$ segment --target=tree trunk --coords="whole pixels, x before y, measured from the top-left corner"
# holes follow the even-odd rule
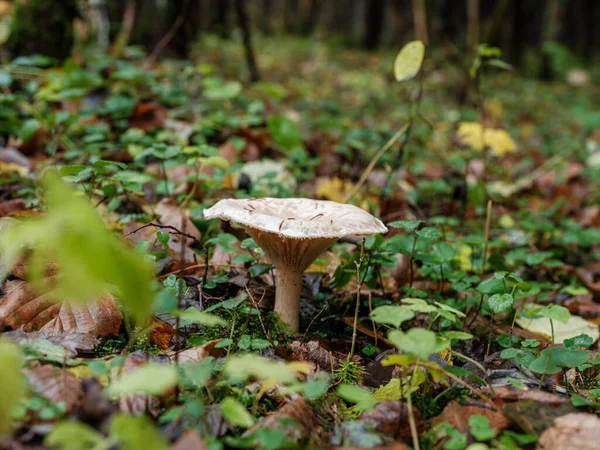
[[[542,56],[542,64],[540,77],[547,80],[552,78],[553,72],[551,65],[551,61],[548,52],[544,50],[545,44],[557,41],[560,30],[560,24],[564,10],[561,6],[561,0],[547,0],[540,36],[540,48]]]
[[[241,31],[247,65],[250,76],[250,80],[253,82],[259,81],[260,77],[252,45],[251,33],[249,21],[245,6],[244,0],[235,0],[234,3],[239,26]]]
[[[474,52],[479,44],[480,22],[480,5],[479,0],[467,0],[467,46],[469,52]]]
[[[78,15],[76,0],[64,0],[60,1],[48,0],[16,1],[13,6],[14,10],[10,35],[5,45],[9,53],[14,57],[25,55],[39,54],[63,60],[69,57],[74,42],[73,21]]]
[[[426,7],[425,0],[413,0],[413,17],[414,27],[416,39],[421,40],[426,46],[428,43],[428,33],[427,24]]]
[[[121,24],[120,30],[116,38],[112,48],[111,53],[116,56],[120,56],[129,43],[132,31],[135,24],[137,9],[137,0],[127,0],[124,13]]]
[[[384,0],[369,0],[366,5],[365,20],[365,29],[363,42],[365,47],[370,50],[374,50],[379,46],[382,28],[383,27],[384,9],[385,4]]]

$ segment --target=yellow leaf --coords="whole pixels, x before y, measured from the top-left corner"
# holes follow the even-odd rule
[[[295,372],[305,374],[309,374],[311,369],[311,367],[310,363],[306,362],[302,362],[296,361],[298,362],[291,362],[289,363],[289,367],[293,369]]]
[[[410,42],[403,47],[397,55],[394,62],[394,73],[396,80],[400,82],[412,79],[417,75],[421,67],[424,58],[425,48],[424,44],[418,40]]]
[[[516,151],[516,144],[505,130],[494,128],[485,128],[480,124],[476,122],[460,122],[457,132],[457,135],[464,144],[476,151],[481,151],[486,147],[491,148],[497,155],[501,156],[507,153]]]

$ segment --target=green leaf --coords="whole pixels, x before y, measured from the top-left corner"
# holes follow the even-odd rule
[[[71,421],[64,421],[53,426],[50,432],[46,437],[44,441],[45,445],[53,449],[64,450],[76,450],[87,449],[102,450],[111,448],[111,443],[106,441],[103,435],[87,424],[81,422]]]
[[[282,115],[278,115],[276,116],[271,116],[267,122],[268,127],[276,143],[284,150],[290,151],[302,144],[300,130],[297,123]]]
[[[436,228],[430,227],[426,227],[424,228],[416,231],[416,234],[423,239],[434,242],[439,240],[441,238],[441,234]]]
[[[568,322],[570,317],[571,317],[570,313],[568,309],[564,307],[559,305],[552,304],[542,307],[539,313],[548,318],[552,320],[557,320],[564,323]]]
[[[589,348],[593,343],[593,338],[585,334],[580,334],[580,335],[564,340],[564,344],[566,348],[571,349],[576,349],[579,347],[585,348]]]
[[[220,404],[220,407],[224,417],[230,422],[235,425],[244,428],[249,428],[253,426],[255,422],[254,418],[247,410],[244,406],[232,397],[225,397]]]
[[[402,303],[406,303],[407,304],[406,308],[410,309],[410,310],[418,312],[425,313],[437,312],[438,308],[428,303],[424,300],[419,298],[406,298],[402,299]]]
[[[418,40],[410,42],[403,47],[397,55],[394,62],[394,73],[396,80],[400,82],[412,79],[417,75],[421,67],[424,58],[425,50],[424,44]]]
[[[0,371],[0,400],[0,440],[5,434],[9,432],[12,426],[12,414],[14,409],[18,404],[25,391],[20,372],[22,363],[22,357],[18,347],[14,344],[4,341],[0,341],[0,365],[2,368]]]
[[[413,328],[405,333],[399,330],[391,331],[388,336],[389,339],[399,350],[416,356],[422,360],[427,360],[432,354],[442,350],[451,343],[448,341],[440,341],[434,332],[420,328]]]
[[[494,313],[498,313],[506,311],[512,308],[514,304],[514,299],[512,295],[508,293],[502,294],[495,294],[488,298],[488,303],[490,307]]]
[[[488,418],[482,415],[474,414],[470,416],[468,421],[469,423],[471,434],[479,441],[487,441],[494,438],[498,432],[490,428],[490,423]]]
[[[117,414],[112,420],[109,428],[110,436],[116,438],[120,444],[119,448],[130,450],[145,450],[149,449],[156,450],[168,450],[169,446],[157,427],[146,417],[136,417],[123,414]]]
[[[177,384],[178,375],[177,370],[174,366],[164,364],[148,363],[148,364],[124,374],[107,388],[108,395],[113,396],[120,396],[134,393],[141,392],[153,395],[158,395],[162,394]]]
[[[360,388],[359,386],[348,384],[340,384],[337,389],[337,392],[340,397],[349,403],[358,404],[360,403],[373,405],[377,402],[373,396],[373,394],[365,389]]]
[[[393,325],[394,327],[399,328],[402,323],[415,317],[415,313],[410,309],[399,305],[383,305],[374,309],[370,315],[371,318],[374,322]]]
[[[191,307],[184,311],[174,311],[173,315],[179,316],[185,324],[195,324],[205,326],[226,326],[228,325],[226,321],[218,316],[203,312],[195,308]]]
[[[391,227],[396,228],[403,229],[407,231],[412,231],[416,230],[423,221],[417,220],[412,221],[408,220],[400,220],[402,221],[397,221],[389,223],[388,226]]]

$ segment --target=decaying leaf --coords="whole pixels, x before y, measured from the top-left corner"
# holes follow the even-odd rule
[[[508,428],[510,424],[509,420],[500,412],[491,409],[487,406],[467,405],[463,405],[456,401],[451,401],[446,407],[442,413],[434,419],[434,423],[447,422],[460,432],[464,434],[468,434],[470,430],[469,419],[472,415],[482,415],[488,418],[491,428],[498,431]]]
[[[7,294],[6,298],[0,303],[0,329],[9,327],[15,329],[23,327],[24,331],[41,331],[51,335],[56,335],[64,331],[74,330],[96,336],[118,335],[123,316],[117,305],[113,296],[107,293],[102,295],[94,301],[85,303],[71,304],[66,302],[60,303],[55,302],[51,291],[56,281],[56,276],[45,278],[42,282],[44,292],[40,294],[38,289],[34,289],[31,284],[21,280],[14,280],[6,282],[4,287]]]
[[[175,330],[172,326],[168,324],[155,321],[152,328],[150,335],[151,340],[160,348],[164,350],[168,349],[170,345],[171,339],[175,334]]]
[[[46,398],[53,404],[64,403],[66,413],[73,411],[80,403],[83,393],[80,381],[72,374],[64,369],[48,364],[29,369],[24,371],[29,380],[31,388],[39,394]]]
[[[594,342],[600,338],[600,332],[598,326],[576,315],[571,315],[566,323],[556,320],[553,321],[554,335],[554,342],[561,343],[566,339],[572,338],[581,334],[586,334],[593,338]],[[534,333],[540,334],[549,339],[552,334],[552,329],[549,318],[543,317],[525,317],[519,314],[515,322],[522,328]]]
[[[361,415],[360,420],[369,424],[379,431],[399,439],[411,437],[409,423],[408,408],[406,404],[400,401],[390,400],[384,400],[369,411],[365,412]],[[418,429],[422,429],[423,425],[420,412],[413,406],[413,413]]]
[[[245,435],[250,435],[257,430],[262,429],[283,429],[288,439],[297,442],[301,441],[305,439],[314,432],[314,411],[308,402],[303,397],[298,397],[284,405],[272,414],[267,416],[262,419],[252,428],[247,431]],[[291,424],[287,424],[290,420],[294,422]]]
[[[208,447],[198,432],[194,430],[187,430],[176,441],[171,448],[171,450],[207,450]]]
[[[330,372],[338,368],[339,362],[338,358],[334,357],[333,353],[323,348],[318,341],[310,341],[305,343],[303,342],[295,341],[288,345],[288,349],[293,353],[291,360],[306,361],[315,363],[321,370]]]
[[[593,414],[581,413],[571,413],[555,419],[553,426],[549,428],[541,435],[536,450],[594,450],[598,448],[600,441],[600,418]]]

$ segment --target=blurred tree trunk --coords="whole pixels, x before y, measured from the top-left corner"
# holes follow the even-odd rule
[[[285,0],[284,19],[284,31],[287,33],[293,33],[297,31],[298,20],[299,4],[299,0]]]
[[[209,13],[213,13],[208,27],[209,31],[217,33],[222,38],[230,38],[230,27],[229,20],[230,4],[229,0],[209,0],[206,8],[204,9]]]
[[[474,52],[479,44],[480,24],[480,5],[479,0],[467,0],[467,47],[469,52]]]
[[[168,27],[161,40],[166,39],[170,39],[165,45],[172,50],[175,55],[179,57],[185,58],[189,56],[191,49],[197,38],[201,25],[201,17],[203,4],[202,0],[169,0],[166,15],[166,21],[165,25]]]
[[[319,17],[321,1],[319,0],[310,0],[310,4],[308,9],[308,13],[304,21],[303,20],[302,30],[301,30],[304,35],[309,35],[314,32]]]
[[[247,65],[251,81],[254,82],[259,81],[260,77],[252,45],[251,32],[250,25],[247,12],[245,8],[245,0],[234,0],[234,4],[239,26],[240,27]]]
[[[421,40],[426,46],[428,43],[428,31],[427,24],[426,7],[425,0],[412,0],[413,4],[413,19],[415,34],[416,39]]]
[[[70,54],[74,41],[73,21],[78,15],[76,0],[64,0],[60,1],[50,0],[20,0],[14,2],[13,19],[10,35],[5,45],[12,56],[39,54],[56,58],[60,60],[66,59]]]
[[[551,79],[553,74],[551,65],[550,56],[544,47],[548,43],[556,42],[560,31],[560,26],[564,10],[561,4],[561,0],[547,0],[543,18],[540,43],[540,51],[542,55],[542,63],[540,75],[542,79]]]
[[[120,56],[129,43],[133,28],[135,24],[137,9],[137,0],[127,0],[120,28],[114,43],[112,47],[111,52],[113,55]]]
[[[384,8],[385,4],[384,0],[368,0],[365,13],[365,28],[363,41],[364,47],[370,50],[374,50],[379,46],[383,24],[384,12]]]
[[[501,39],[500,33],[504,27],[509,28],[513,26],[506,18],[506,14],[508,10],[509,0],[496,0],[492,11],[489,18],[483,27],[482,34],[482,42],[500,46],[499,42]]]

